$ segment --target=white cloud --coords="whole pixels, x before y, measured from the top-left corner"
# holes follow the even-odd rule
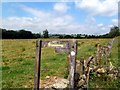
[[[96,26],[100,27],[103,27],[104,25],[101,23]]]
[[[112,19],[112,21],[113,25],[117,25],[118,27],[118,19]]]
[[[113,27],[115,25],[108,25],[109,28]]]
[[[61,2],[62,3],[56,3],[53,8],[54,10],[60,13],[66,13],[67,11],[70,7],[65,3]]]
[[[40,17],[29,18],[31,17],[27,18],[29,17],[12,17],[3,19],[3,26],[1,27],[8,29],[13,29],[17,30],[24,29],[29,30],[36,33],[41,32],[46,29],[49,29],[47,30],[51,33],[56,33],[69,34],[73,33],[88,34],[103,34],[109,31],[109,28],[105,27],[99,27],[98,28],[97,23],[92,23],[92,21],[90,25],[89,23],[81,24],[73,22],[74,20],[67,18],[70,16],[65,16],[61,17],[51,18],[51,20],[50,21],[44,20],[43,23],[41,19],[38,18]],[[102,29],[105,28],[104,30]]]
[[[38,10],[39,9],[33,9],[35,8],[28,7],[24,5],[20,5],[20,8],[27,12],[28,12],[33,15],[37,17],[41,17],[42,18],[46,17],[50,17],[50,13]]]
[[[56,33],[69,34],[73,33],[88,34],[103,34],[109,31],[109,28],[107,26],[101,27],[97,27],[99,26],[101,26],[96,23],[96,21],[94,17],[88,17],[86,18],[86,22],[83,24],[82,24],[75,22],[74,17],[73,17],[70,15],[64,13],[64,14],[57,15],[56,12],[47,12],[40,10],[25,6],[20,7],[25,11],[29,13],[31,16],[31,14],[34,16],[30,17],[13,17],[3,18],[3,20],[2,27],[8,29],[13,29],[17,30],[24,29],[29,30],[35,33],[41,32],[46,29],[51,33]]]
[[[105,16],[112,16],[117,14],[118,10],[118,1],[120,0],[83,0],[79,1],[76,1],[75,3],[77,8],[82,9],[84,9],[90,13],[90,14],[94,16],[98,15]]]

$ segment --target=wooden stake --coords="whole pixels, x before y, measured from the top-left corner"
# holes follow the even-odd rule
[[[75,88],[75,79],[76,65],[76,60],[77,46],[77,41],[75,41],[77,40],[73,41],[73,45],[71,45],[72,47],[71,46],[70,57],[70,88]]]
[[[42,40],[39,41],[38,39],[36,42],[36,57],[35,68],[34,81],[34,90],[39,90],[40,78],[40,66],[41,56],[41,52]]]
[[[80,62],[80,76],[84,74],[85,69],[84,64],[84,59],[81,59]]]
[[[106,66],[108,64],[109,60],[108,61],[109,53],[109,49],[110,48],[106,47]]]
[[[97,64],[98,66],[100,64],[100,60],[101,58],[100,55],[101,57],[100,52],[101,49],[99,48],[101,47],[99,43],[97,46]]]

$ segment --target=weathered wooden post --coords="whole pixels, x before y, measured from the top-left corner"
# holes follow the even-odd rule
[[[113,38],[109,46],[110,50],[109,51],[109,56],[111,53],[113,44],[115,40],[115,38]]]
[[[88,89],[89,76],[90,72],[90,64],[92,61],[94,57],[92,56],[90,57],[89,58],[87,64],[87,70],[86,77],[87,89]]]
[[[67,74],[71,73],[70,72],[70,42],[67,42],[66,46],[67,48],[68,53],[67,51],[68,54],[67,59]]]
[[[80,59],[80,75],[82,75],[86,72],[84,72],[85,70],[84,63],[84,59]]]
[[[106,60],[106,66],[108,64],[109,60],[108,61],[109,53],[109,48],[107,46],[105,49],[106,54],[105,52]]]
[[[101,53],[100,54],[101,50],[101,45],[99,43],[97,46],[97,56],[96,60],[97,58],[97,63],[95,64],[100,65]]]
[[[41,50],[42,44],[42,40],[38,41],[40,40],[36,40],[36,57],[35,68],[34,81],[34,90],[39,90],[40,78],[40,68],[41,54]]]
[[[71,89],[75,88],[75,79],[76,65],[76,60],[77,46],[77,41],[75,39],[72,43],[70,53],[70,88],[73,88]]]

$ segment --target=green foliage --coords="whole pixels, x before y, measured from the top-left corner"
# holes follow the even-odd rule
[[[110,38],[111,37],[115,37],[120,35],[120,31],[119,27],[115,26],[113,27],[112,27],[109,33]]]
[[[6,30],[6,29],[0,29],[0,33],[2,33],[2,37],[3,39],[32,39],[32,38],[40,38],[41,37],[41,34],[39,34],[37,33],[37,34],[34,34],[31,31],[26,31],[26,30],[18,30],[18,31],[14,31],[14,30]],[[1,35],[1,34],[0,35]]]
[[[69,38],[74,38],[70,35],[65,35],[64,38],[68,39]]]
[[[49,38],[49,33],[47,29],[43,31],[43,34],[44,38]]]
[[[25,39],[40,38],[53,38],[68,39],[72,38],[79,39],[83,39],[88,38],[86,39],[99,38],[112,38],[120,35],[120,32],[119,27],[115,26],[113,26],[110,30],[110,32],[103,35],[94,35],[80,34],[73,34],[69,35],[65,34],[49,34],[48,30],[47,29],[43,31],[43,35],[40,34],[42,33],[33,33],[29,31],[27,31],[23,29],[24,30],[16,30],[18,31],[11,30],[1,29],[0,27],[0,33],[2,33],[2,38],[5,39]]]

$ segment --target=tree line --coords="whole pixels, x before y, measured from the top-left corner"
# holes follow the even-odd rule
[[[92,38],[112,38],[118,36],[120,36],[120,31],[119,27],[115,26],[113,26],[110,30],[110,32],[106,34],[102,35],[94,35],[80,34],[72,34],[68,35],[64,34],[49,34],[49,31],[47,29],[43,31],[43,34],[39,33],[33,33],[30,31],[23,30],[25,29],[14,31],[16,30],[8,30],[0,28],[0,35],[2,35],[2,39],[29,39],[44,38],[58,38],[62,39],[75,38],[76,39],[89,38],[87,39]]]
[[[36,34],[31,32],[32,31],[27,31],[23,29],[18,31],[11,30],[1,29],[0,27],[0,31],[2,34],[2,39],[26,39],[39,38],[41,37],[39,33]]]

